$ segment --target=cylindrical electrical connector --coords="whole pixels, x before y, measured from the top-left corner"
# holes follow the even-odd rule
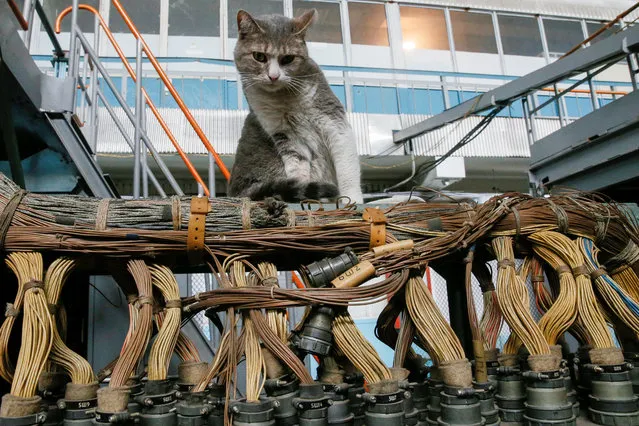
[[[629,373],[632,384],[634,394],[639,396],[639,352],[625,352],[624,355],[625,360],[633,366]]]
[[[429,397],[427,409],[427,421],[429,425],[433,426],[438,425],[438,420],[441,415],[441,393],[444,388],[443,382],[439,380],[435,379],[429,379]]]
[[[175,408],[177,400],[176,391],[169,380],[148,380],[145,386],[145,393],[137,397],[137,401],[141,405],[140,424],[143,426],[174,426],[177,422]]]
[[[510,367],[498,367],[497,372],[498,386],[495,398],[499,411],[501,419],[506,422],[522,422],[525,409],[524,405],[526,398],[524,383],[518,369]]]
[[[344,381],[349,385],[348,394],[349,408],[354,417],[353,420],[353,426],[363,426],[365,423],[365,417],[366,405],[361,396],[365,393],[364,384],[364,379],[362,373],[357,373],[355,374],[351,374],[344,376]]]
[[[639,397],[633,394],[632,384],[629,372],[632,368],[632,364],[620,364],[622,365],[594,366],[590,365],[581,367],[591,371],[591,393],[589,397],[588,415],[593,422],[604,425],[625,425],[634,426],[639,425]]]
[[[208,402],[208,397],[206,392],[191,392],[184,394],[184,398],[176,404],[177,422],[177,426],[203,426],[207,424],[207,420],[212,411],[213,407]]]
[[[230,409],[233,414],[233,426],[245,426],[249,425],[254,426],[275,426],[274,407],[278,402],[271,400],[267,400],[252,402],[248,402],[244,400],[231,402]]]
[[[428,409],[429,395],[429,390],[428,381],[423,381],[425,382],[411,384],[412,392],[412,397],[414,406],[417,411],[418,415],[418,419],[417,426],[427,426]]]
[[[328,409],[332,402],[324,393],[323,388],[321,383],[313,383],[311,384],[299,384],[299,397],[293,399],[293,404],[296,408],[298,413],[298,421],[300,426],[328,426]]]
[[[208,386],[208,403],[212,408],[212,409],[207,418],[207,426],[224,426],[224,419],[226,399],[226,388],[224,385],[214,384]]]
[[[91,384],[76,384],[70,383],[66,385],[65,396],[63,400],[58,401],[58,407],[64,411],[64,426],[90,426],[95,416],[95,410],[97,406],[97,398],[98,382]]]
[[[299,381],[296,377],[290,376],[283,376],[276,379],[267,379],[264,386],[267,396],[277,401],[274,411],[274,416],[278,426],[290,426],[298,424],[297,408],[293,405],[293,400],[299,396]]]
[[[438,420],[439,426],[457,425],[470,426],[484,426],[484,420],[481,415],[481,407],[479,398],[476,392],[471,388],[455,388],[444,386],[444,390],[441,393],[441,399],[440,403],[441,409],[441,415]]]
[[[485,420],[486,426],[495,426],[500,424],[499,412],[496,405],[494,397],[496,388],[491,381],[484,383],[473,382],[473,386],[476,392],[480,402],[480,407],[481,415]]]
[[[526,423],[532,425],[556,424],[565,425],[573,425],[577,422],[573,410],[573,405],[568,400],[563,374],[559,371],[553,371],[543,373],[525,372],[521,375],[526,379],[526,391],[527,399],[525,405],[526,408],[524,418]]]
[[[313,308],[306,321],[296,343],[297,348],[304,352],[320,356],[327,356],[330,352],[333,343],[332,324],[334,314],[333,309],[327,306],[319,306]]]
[[[301,267],[301,272],[306,283],[311,287],[317,288],[329,286],[331,281],[339,275],[356,265],[359,261],[356,255],[350,248],[346,248],[345,253],[333,258],[326,258],[320,261]]]
[[[328,426],[352,426],[354,421],[354,415],[351,411],[349,397],[350,386],[344,383],[344,384],[333,385],[329,384],[323,384],[323,389],[326,396],[333,402],[328,409]]]
[[[405,416],[404,407],[404,395],[405,391],[401,390],[397,390],[389,393],[365,393],[362,398],[366,404],[365,421],[366,426],[399,426],[403,425]]]

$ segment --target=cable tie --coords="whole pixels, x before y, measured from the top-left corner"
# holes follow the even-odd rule
[[[43,289],[45,284],[41,281],[37,280],[31,280],[24,285],[24,289],[23,291],[25,292],[31,289]]]
[[[602,267],[599,268],[595,270],[590,273],[590,276],[592,280],[595,280],[608,273],[606,269]]]
[[[277,278],[275,277],[267,277],[263,279],[262,278],[261,282],[263,286],[268,286],[273,287],[278,286],[279,288],[279,282]]]
[[[167,300],[165,304],[165,308],[169,309],[176,308],[182,308],[182,303],[181,299],[174,299],[172,300]]]
[[[498,261],[498,268],[516,267],[515,266],[515,264],[513,260],[509,259],[505,259]]]
[[[556,268],[556,271],[559,276],[560,275],[567,273],[573,274],[572,273],[571,268],[566,265],[561,265]]]
[[[572,272],[575,277],[576,278],[580,276],[589,276],[588,268],[584,265],[582,265],[572,268]]]
[[[142,296],[138,298],[136,302],[136,307],[139,309],[141,309],[143,305],[152,305],[153,303],[153,298],[148,296]]]

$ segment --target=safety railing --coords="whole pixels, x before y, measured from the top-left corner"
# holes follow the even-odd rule
[[[146,55],[162,81],[178,105],[188,121],[210,154],[214,157],[215,161],[223,175],[227,180],[231,178],[228,170],[188,108],[186,106],[180,96],[156,58],[140,33],[122,6],[119,0],[113,0],[111,1],[129,29],[136,39],[141,45],[141,49]]]
[[[142,69],[142,53],[146,54],[152,64],[157,64],[158,73],[200,138],[226,179],[230,176],[228,171],[188,109],[181,100],[177,92],[122,7],[118,4],[116,5],[136,39],[136,71],[132,68],[104,19],[97,10],[89,5],[81,4],[74,0],[74,4],[61,12],[56,20],[55,32],[60,33],[61,23],[65,16],[71,13],[71,36],[69,60],[69,74],[78,80],[78,85],[83,95],[79,102],[79,107],[83,119],[87,118],[87,104],[89,108],[89,121],[93,126],[92,143],[97,144],[97,111],[98,100],[102,102],[134,154],[133,185],[133,194],[136,199],[139,195],[148,196],[148,184],[149,178],[160,195],[164,195],[164,191],[146,163],[146,150],[147,148],[171,186],[176,193],[182,194],[181,189],[153,146],[145,130],[145,111],[147,106],[162,128],[191,174],[206,196],[212,195],[209,188],[190,161],[166,122],[142,85],[141,73]],[[104,32],[123,64],[129,75],[136,84],[136,104],[135,113],[129,108],[94,49],[89,44],[85,36],[77,25],[77,13],[80,9],[93,13],[95,17],[94,39],[93,46],[99,46],[100,29]],[[134,135],[132,141],[99,85],[96,72],[100,74],[122,108],[125,114],[134,126]],[[214,174],[209,170],[209,186],[214,187]],[[78,66],[83,55],[83,70]],[[92,84],[86,84],[89,73]]]
[[[122,124],[115,113],[98,84],[92,84],[89,102],[91,106],[91,122],[97,122],[97,102],[98,98],[104,105],[128,144],[135,153],[139,152],[135,143],[140,136],[154,158],[162,163],[159,168],[168,170],[146,136],[142,132],[144,114],[134,114],[133,121],[137,131],[132,142]],[[175,136],[144,88],[140,87],[139,92],[144,102],[149,108],[193,177],[202,187],[205,194],[209,196],[209,189],[179,144]],[[99,35],[98,26],[101,27],[119,57],[132,80],[138,85],[139,70],[134,71],[105,21],[98,11],[90,5],[80,4],[77,8],[94,13],[96,25],[94,33],[97,37],[94,41],[94,47],[99,43]],[[143,170],[144,156],[136,156],[134,170],[134,196],[139,196],[139,190],[136,186],[135,182],[140,182],[140,171],[147,174],[149,169]],[[73,10],[72,5],[62,11],[56,19],[55,28],[56,33],[60,33],[62,20]],[[111,76],[104,77],[107,84],[116,97],[121,96],[114,84]],[[142,187],[143,195],[149,195],[144,173],[142,174]],[[175,180],[167,177],[176,193],[181,193]],[[150,176],[158,192],[162,193],[161,188],[154,177]],[[93,142],[97,144],[97,126],[94,126]],[[136,68],[141,67],[141,58],[136,58]],[[139,107],[136,101],[136,111],[145,111],[144,107]],[[84,97],[81,101],[81,109],[85,112]],[[99,62],[99,58],[90,57],[92,61]],[[93,74],[93,81],[98,82]],[[126,108],[124,108],[125,113],[129,115]],[[90,63],[85,59],[84,64]],[[76,36],[81,33],[76,31]],[[81,82],[81,87],[86,87]]]

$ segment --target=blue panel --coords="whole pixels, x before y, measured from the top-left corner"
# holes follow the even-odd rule
[[[540,115],[546,117],[557,117],[557,106],[555,102],[553,102],[542,108],[539,112]],[[551,96],[547,95],[539,95],[538,97],[539,105],[543,104],[552,98]]]
[[[453,107],[461,103],[461,96],[462,96],[459,91],[455,90],[449,90],[448,93],[450,103],[450,107]]]
[[[614,99],[610,98],[599,98],[599,103],[601,107],[602,107],[614,101]]]
[[[238,109],[238,85],[236,81],[225,81],[224,89],[225,101],[225,109]]]
[[[99,78],[99,84],[108,103],[112,106],[120,106],[116,99],[109,87],[106,83],[103,78]],[[112,80],[116,87],[116,88],[121,89],[121,77],[112,77]]]
[[[445,110],[444,95],[442,90],[436,89],[438,90],[429,90],[430,105],[430,109],[429,113],[434,115],[442,112]]]
[[[161,99],[160,106],[167,108],[179,108],[173,97],[167,90],[163,88],[161,94]],[[179,95],[182,93],[183,80],[178,78],[172,78],[171,81]]]
[[[414,91],[408,88],[398,88],[399,104],[399,109],[401,113],[406,114],[415,114],[415,100],[413,95]]]
[[[521,102],[522,101],[517,101],[515,102],[509,106],[509,113],[510,117],[517,118],[523,118],[523,106]]]
[[[592,102],[590,98],[591,97],[578,97],[577,99],[578,101],[578,105],[581,112],[581,116],[582,116],[586,115],[594,111],[593,110]]]
[[[188,108],[193,109],[201,108],[202,98],[202,87],[203,85],[201,79],[182,79],[182,90],[179,92],[184,102]]]
[[[342,85],[330,85],[330,87],[333,92],[343,105],[347,104],[346,103],[346,100],[345,87]]]
[[[430,91],[427,89],[415,89],[413,92],[414,101],[415,105],[414,104],[415,113],[420,114],[431,114],[431,100]]]
[[[367,108],[366,91],[364,86],[353,86],[352,90],[353,92],[353,112],[367,112]]]
[[[206,79],[202,81],[201,88],[201,95],[200,97],[201,101],[200,108],[209,109],[222,109],[224,105],[223,88],[223,81],[218,79]]]
[[[156,106],[160,105],[160,102],[163,88],[163,84],[159,78],[143,78],[143,85],[147,92],[151,100]]]
[[[565,97],[564,95],[565,100],[566,110],[568,117],[579,117],[583,115],[580,111],[576,96],[570,96],[566,95]]]
[[[381,90],[383,113],[390,114],[399,114],[398,100],[397,93],[397,89],[393,87],[382,87]]]

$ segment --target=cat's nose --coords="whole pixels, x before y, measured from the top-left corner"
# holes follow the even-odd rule
[[[273,74],[269,73],[269,79],[273,82],[277,81],[279,79],[280,75],[279,73],[277,74]]]

